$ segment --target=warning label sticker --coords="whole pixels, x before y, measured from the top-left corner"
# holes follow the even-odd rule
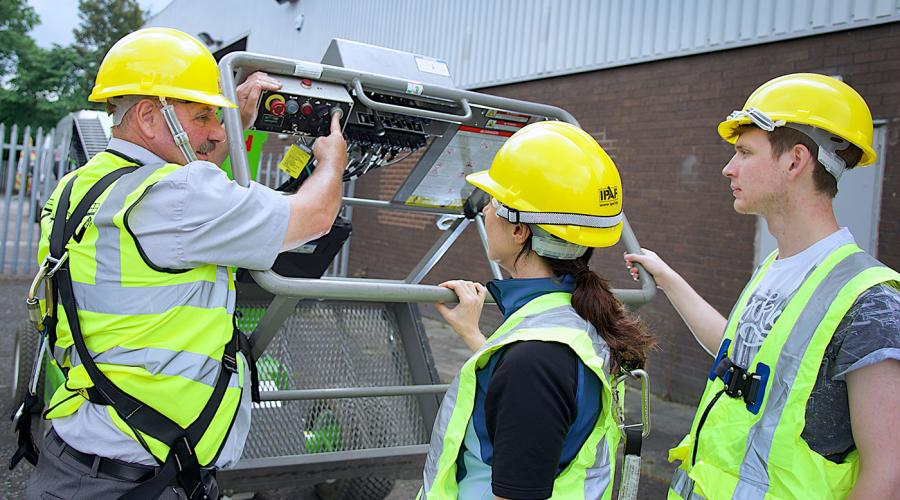
[[[530,116],[525,114],[516,113],[497,110],[488,110],[485,115],[488,118],[492,118],[503,121],[516,122],[524,125],[530,120]]]
[[[277,167],[292,177],[295,178],[299,177],[302,171],[307,164],[311,156],[311,152],[305,148],[298,147],[297,145],[291,145],[285,155],[279,163]]]
[[[495,119],[487,120],[486,127],[487,129],[501,130],[509,132],[515,132],[524,127],[524,123],[499,120]]]

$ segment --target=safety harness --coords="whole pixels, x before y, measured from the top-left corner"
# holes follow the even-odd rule
[[[745,403],[747,410],[755,415],[760,411],[771,371],[770,367],[763,363],[758,363],[756,372],[751,373],[745,368],[733,362],[728,355],[732,340],[724,339],[708,377],[711,382],[717,378],[723,382],[724,386],[713,398],[704,410],[698,423],[691,459],[691,464],[695,464],[698,450],[699,435],[712,408],[723,394],[732,398],[740,399]]]
[[[221,403],[231,377],[238,369],[236,354],[241,351],[250,365],[253,401],[258,401],[257,376],[248,339],[235,325],[232,338],[225,347],[220,368],[211,396],[197,418],[186,429],[152,407],[122,391],[99,369],[85,343],[77,313],[77,308],[69,266],[66,244],[74,235],[97,198],[120,177],[139,168],[135,166],[120,168],[106,175],[93,185],[75,209],[71,217],[65,219],[75,178],[69,179],[60,196],[49,240],[49,252],[38,275],[50,280],[47,290],[47,314],[43,321],[43,334],[51,351],[56,341],[57,305],[61,303],[68,319],[75,349],[93,383],[93,388],[78,390],[92,404],[111,405],[118,415],[134,430],[152,437],[168,446],[170,450],[165,461],[153,476],[122,496],[121,499],[156,499],[166,487],[176,484],[182,487],[190,500],[213,498],[218,494],[208,490],[201,474],[202,469],[194,449],[210,425]],[[39,453],[32,441],[30,419],[21,412],[34,408],[40,402],[32,391],[26,391],[25,402],[20,406],[16,429],[18,433],[19,447],[9,464],[11,469],[23,458],[36,465]],[[135,433],[142,445],[147,448],[139,433]],[[39,353],[43,352],[45,343],[42,339]]]

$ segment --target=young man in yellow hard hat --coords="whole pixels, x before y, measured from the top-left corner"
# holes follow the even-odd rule
[[[38,257],[53,271],[54,296],[48,297],[46,310],[52,362],[62,368],[67,380],[54,394],[45,415],[53,424],[28,487],[28,498],[216,498],[218,493],[210,471],[239,461],[250,424],[250,380],[246,340],[233,326],[235,294],[232,266],[263,270],[270,268],[278,253],[328,232],[341,204],[341,176],[346,163],[346,148],[337,118],[333,118],[330,135],[317,140],[313,149],[319,166],[296,195],[284,196],[256,183],[239,187],[214,164],[224,158],[226,134],[215,116],[218,108],[236,106],[219,92],[217,65],[208,50],[191,36],[171,28],[147,28],[128,35],[112,46],[101,65],[90,100],[107,103],[114,119],[113,136],[106,151],[95,156],[84,166],[65,176],[46,204]],[[251,120],[261,88],[277,89],[279,83],[258,73],[237,89],[245,120]]]
[[[629,268],[635,262],[645,265],[702,345],[715,359],[689,435],[669,456],[682,461],[669,489],[669,498],[752,499],[775,498],[897,498],[900,486],[900,394],[900,295],[897,288],[900,275],[860,250],[847,229],[838,227],[832,205],[840,176],[849,168],[874,164],[872,115],[862,97],[842,81],[816,74],[790,74],[765,83],[750,96],[743,109],[735,112],[718,126],[719,135],[735,146],[735,154],[722,171],[730,182],[736,212],[763,216],[779,246],[754,273],[727,321],[653,252],[625,256]]]

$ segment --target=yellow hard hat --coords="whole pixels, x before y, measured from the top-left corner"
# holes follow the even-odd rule
[[[220,107],[237,107],[222,95],[219,86],[219,71],[213,56],[203,44],[186,33],[170,28],[147,28],[130,33],[114,44],[104,58],[99,69],[94,88],[88,100],[95,102],[106,102],[109,98],[127,95],[146,95],[175,98]]]
[[[556,237],[571,243],[587,247],[605,247],[614,245],[619,239],[622,229],[622,186],[618,170],[608,155],[590,135],[574,125],[562,122],[546,121],[531,124],[518,131],[507,140],[495,156],[489,170],[467,175],[467,181],[493,196],[503,207],[498,214],[511,222],[535,224]]]
[[[718,125],[718,132],[722,138],[731,143],[735,143],[738,137],[736,129],[741,126],[753,123],[768,131],[786,124],[808,125],[825,131],[849,142],[862,150],[863,154],[858,166],[870,165],[876,161],[877,156],[873,148],[873,126],[871,113],[864,99],[852,88],[841,80],[818,74],[798,73],[778,77],[763,84],[751,94],[741,111],[736,111]]]

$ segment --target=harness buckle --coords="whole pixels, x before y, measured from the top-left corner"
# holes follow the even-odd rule
[[[740,398],[749,406],[753,406],[757,401],[759,394],[759,390],[762,378],[758,373],[748,373],[747,369],[732,364],[725,373],[722,378],[725,383],[725,394],[734,398]]]
[[[223,352],[222,361],[223,367],[231,373],[237,373],[237,362],[235,356],[231,356]]]
[[[650,433],[650,422],[649,375],[643,369],[634,369],[636,370],[626,371],[612,381],[613,395],[616,402],[614,407],[619,421],[619,427],[623,430],[630,428],[640,428],[642,437],[646,438]],[[626,424],[624,412],[624,393],[620,402],[618,388],[628,377],[641,382],[641,419],[640,423],[632,424]]]
[[[68,259],[68,254],[66,251],[60,259],[56,259],[48,255],[41,264],[31,284],[25,300],[29,319],[34,329],[39,331],[43,330],[43,321],[38,296],[38,290],[42,284],[50,286],[47,280],[53,276]],[[48,300],[52,300],[48,292],[47,296]]]
[[[42,268],[46,269],[49,264],[53,266],[45,274],[44,278],[52,278],[53,276],[61,267],[68,259],[68,252],[66,251],[58,260],[50,255],[46,256],[42,264]]]

